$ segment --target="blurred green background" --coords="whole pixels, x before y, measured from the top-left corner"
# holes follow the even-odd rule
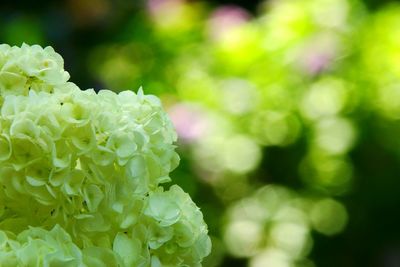
[[[27,1],[2,2],[0,10],[0,42],[13,45],[30,44],[51,45],[64,57],[66,68],[75,83],[82,88],[122,90],[136,90],[142,85],[145,92],[161,98],[175,125],[179,136],[178,148],[182,163],[172,174],[173,180],[185,189],[202,209],[213,240],[213,252],[204,262],[205,267],[223,266],[278,267],[338,267],[357,266],[400,267],[400,5],[394,1],[370,0],[271,0],[267,1],[111,0]]]

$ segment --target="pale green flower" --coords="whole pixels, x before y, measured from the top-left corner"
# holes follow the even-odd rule
[[[155,193],[150,196],[148,200],[148,205],[145,211],[145,215],[151,217],[157,221],[159,225],[163,227],[172,225],[178,221],[181,214],[181,210],[180,210],[178,205],[172,195],[169,196],[162,192],[158,193]]]
[[[4,135],[0,135],[0,161],[8,160],[11,155],[11,146],[9,138],[7,135],[3,134]]]
[[[56,86],[64,84],[68,81],[69,75],[63,68],[63,58],[50,47],[43,48],[37,45],[30,46],[25,44],[23,44],[21,48],[17,47],[11,47],[7,45],[2,45],[0,51],[0,91],[2,96],[9,95],[27,95],[30,90],[52,92]]]
[[[53,49],[24,45],[20,48],[0,44],[0,203],[5,203],[0,210],[0,229],[7,232],[0,232],[0,245],[5,243],[0,251],[1,266],[160,266],[197,266],[210,251],[211,246],[202,214],[185,192],[175,185],[165,192],[160,184],[170,181],[169,173],[179,164],[179,157],[175,151],[176,133],[158,98],[145,95],[141,89],[137,94],[131,91],[116,93],[106,90],[97,93],[92,90],[82,91],[75,85],[68,82],[69,76],[63,69],[63,60]]]
[[[30,228],[22,232],[16,236],[10,233],[0,231],[0,266],[27,266],[31,267],[52,266],[63,266],[80,267],[86,266],[83,261],[82,252],[72,241],[70,236],[57,224],[52,230],[48,231],[41,228],[35,227]]]
[[[137,264],[140,259],[140,254],[141,248],[142,246],[141,241],[135,238],[129,238],[126,234],[120,233],[118,233],[115,237],[113,244],[113,251],[120,256],[125,266],[138,266]]]
[[[211,247],[211,241],[207,234],[207,228],[204,223],[202,214],[189,197],[179,186],[173,185],[169,190],[164,192],[160,191],[153,194],[148,197],[147,204],[144,213],[150,220],[147,224],[148,226],[149,246],[153,255],[157,256],[157,262],[160,261],[163,266],[195,266],[201,263],[201,260],[210,253]],[[173,233],[171,234],[171,228]]]

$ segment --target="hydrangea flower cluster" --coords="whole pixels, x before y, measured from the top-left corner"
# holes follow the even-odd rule
[[[97,93],[93,90],[82,91],[74,84],[68,81],[69,75],[63,68],[63,60],[51,47],[29,46],[24,44],[20,47],[0,46],[0,245],[0,266],[108,266],[201,266],[202,259],[209,254],[211,245],[202,214],[186,193],[176,184],[165,190],[160,184],[170,181],[169,174],[178,164],[179,158],[174,149],[175,131],[158,98],[138,92],[125,91],[118,94],[104,89]]]

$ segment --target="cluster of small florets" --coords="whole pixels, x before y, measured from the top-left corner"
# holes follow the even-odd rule
[[[0,89],[1,97],[11,94],[26,95],[30,90],[52,92],[53,88],[57,86],[64,85],[70,77],[68,73],[63,68],[63,60],[61,56],[54,51],[52,47],[43,48],[37,45],[29,46],[23,43],[22,47],[11,47],[6,44],[0,44]]]
[[[210,241],[201,212],[183,190],[175,185],[166,191],[160,184],[170,181],[169,174],[178,164],[179,158],[174,149],[176,134],[157,97],[126,91],[118,94],[104,89],[98,93],[92,90],[81,91],[77,86],[69,82],[69,74],[63,70],[63,59],[49,47],[32,46],[12,47],[0,44],[0,230],[0,266],[50,266],[54,263],[60,263],[70,266],[197,266],[210,250]]]

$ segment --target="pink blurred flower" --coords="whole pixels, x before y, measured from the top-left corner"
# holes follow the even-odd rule
[[[212,39],[217,39],[223,34],[234,28],[243,24],[248,21],[251,17],[248,11],[238,6],[234,5],[226,5],[216,9],[212,14],[208,22],[208,31]]]
[[[152,17],[156,18],[161,17],[159,16],[164,17],[170,14],[174,14],[177,10],[180,10],[180,7],[184,4],[184,0],[148,0],[147,5],[147,7]]]
[[[195,141],[201,137],[204,134],[207,127],[207,122],[206,118],[202,115],[200,110],[198,108],[191,106],[187,104],[176,104],[170,108],[168,112],[175,127],[179,137],[183,142],[190,143]]]
[[[323,34],[320,34],[310,39],[303,49],[301,49],[299,57],[300,57],[300,67],[304,69],[308,74],[315,75],[329,68],[337,57],[340,50],[339,41],[335,35],[327,33]]]

